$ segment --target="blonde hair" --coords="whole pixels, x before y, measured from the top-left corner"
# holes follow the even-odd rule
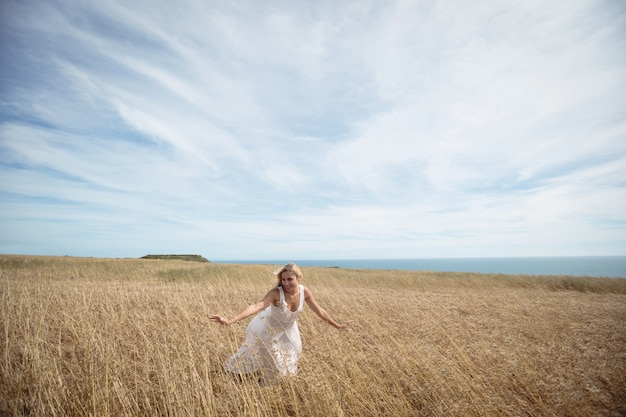
[[[296,264],[292,263],[288,263],[279,269],[275,274],[277,277],[277,286],[281,285],[282,272],[291,272],[295,274],[298,279],[301,279],[303,275],[299,268]]]

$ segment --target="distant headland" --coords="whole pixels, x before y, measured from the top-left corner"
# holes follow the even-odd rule
[[[201,255],[183,254],[178,254],[180,255],[172,254],[164,255],[152,254],[141,257],[141,259],[155,259],[178,260],[188,261],[201,262],[211,262]]]

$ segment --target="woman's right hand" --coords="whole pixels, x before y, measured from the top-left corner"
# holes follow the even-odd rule
[[[210,321],[224,325],[229,325],[230,323],[228,319],[224,317],[218,315],[214,315],[209,318],[210,320]]]

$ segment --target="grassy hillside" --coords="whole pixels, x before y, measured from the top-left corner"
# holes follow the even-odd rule
[[[168,260],[71,258],[0,256],[0,416],[28,415],[35,416],[348,416],[614,416],[626,415],[626,279],[521,276],[312,268],[304,268],[303,284],[312,289],[319,303],[338,320],[355,319],[352,332],[337,332],[306,309],[299,321],[304,347],[298,375],[267,388],[250,381],[237,382],[223,371],[223,363],[242,343],[248,320],[226,328],[208,321],[211,313],[231,316],[263,295],[275,283],[272,267],[256,265],[226,265]]]

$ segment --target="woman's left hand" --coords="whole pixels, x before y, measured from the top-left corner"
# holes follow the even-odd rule
[[[349,331],[354,322],[355,321],[352,320],[345,322],[338,325],[337,329],[341,331]]]

